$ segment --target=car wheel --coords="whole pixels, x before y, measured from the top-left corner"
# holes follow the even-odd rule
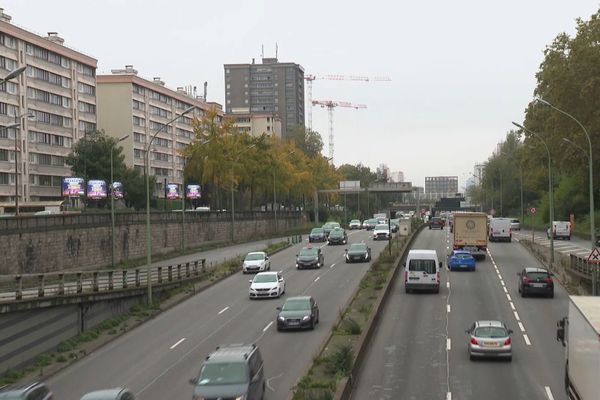
[[[347,259],[345,259],[345,263],[349,263],[349,260]]]
[[[548,297],[550,298],[554,298],[554,292],[553,291],[549,293]]]
[[[474,355],[470,354],[469,357],[471,361],[477,360],[476,359],[476,357]]]
[[[310,329],[313,330],[314,330],[315,326],[315,322],[316,321],[312,320],[310,325]]]
[[[526,294],[524,290],[521,290],[521,297],[524,298],[526,297]]]
[[[282,330],[282,329],[279,325],[278,323],[276,330],[277,328],[277,331],[281,332]]]
[[[407,287],[405,287],[405,293],[410,293],[410,289]]]

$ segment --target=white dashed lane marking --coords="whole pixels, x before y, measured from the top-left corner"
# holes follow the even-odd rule
[[[553,395],[549,386],[545,386],[544,388],[547,396],[549,400],[554,400],[554,399]]]
[[[272,320],[263,330],[263,332],[265,332],[272,326],[273,322]]]
[[[170,347],[171,350],[178,346],[180,344],[187,339],[185,338],[183,338],[181,339],[171,346]]]
[[[527,345],[530,346],[531,344],[530,340],[527,334],[523,334],[523,337]]]
[[[218,312],[219,315],[223,313],[229,309],[229,306],[226,307],[222,309],[222,310]]]

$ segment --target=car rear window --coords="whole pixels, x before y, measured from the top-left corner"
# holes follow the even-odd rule
[[[354,243],[356,244],[352,244],[350,248],[351,251],[356,251],[365,250],[367,249],[367,245],[362,243]]]
[[[540,279],[544,279],[549,278],[549,274],[545,272],[527,272],[526,275],[529,279],[534,279],[532,280]]]
[[[456,253],[454,256],[459,259],[468,259],[472,258],[472,255],[468,253]]]
[[[220,363],[208,363],[203,366],[198,379],[198,385],[202,386],[209,385],[216,385],[239,384],[244,383],[248,381],[248,373],[246,363],[238,362],[224,362]]]
[[[494,327],[488,326],[490,327],[479,327],[474,330],[474,336],[480,338],[501,338],[509,336],[507,332],[503,327]]]
[[[436,267],[435,260],[429,259],[412,259],[409,263],[409,270],[417,272],[424,272],[430,274],[436,273]]]
[[[310,301],[308,300],[290,300],[285,302],[282,308],[283,311],[293,311],[310,310]]]
[[[313,234],[322,233],[324,232],[322,228],[313,228],[311,232]]]
[[[299,252],[299,256],[316,256],[317,254],[317,249],[303,249]]]
[[[264,275],[260,274],[255,276],[254,281],[256,283],[262,283],[277,282],[277,278],[275,274],[266,274]]]
[[[248,254],[245,259],[245,261],[251,261],[264,260],[264,254]]]

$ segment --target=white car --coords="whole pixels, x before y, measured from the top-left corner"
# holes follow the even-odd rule
[[[351,220],[349,224],[349,229],[361,229],[361,222],[359,220],[355,219],[356,220]]]
[[[271,262],[268,256],[265,252],[249,252],[245,258],[242,265],[242,270],[243,274],[254,272],[258,272],[269,271],[270,269]]]
[[[263,298],[278,298],[285,293],[285,282],[280,271],[278,272],[260,272],[251,280],[249,280],[250,285],[249,294],[250,299]]]
[[[373,240],[377,240],[381,239],[386,240],[390,239],[391,235],[391,233],[388,225],[386,224],[380,224],[376,225],[373,231]]]

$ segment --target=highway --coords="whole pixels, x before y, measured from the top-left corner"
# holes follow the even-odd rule
[[[249,275],[237,274],[198,294],[112,342],[49,379],[48,383],[56,398],[77,399],[86,392],[109,387],[122,386],[132,388],[138,397],[145,400],[183,399],[191,398],[192,386],[187,381],[197,374],[205,357],[219,345],[237,343],[257,343],[264,358],[267,383],[266,399],[286,399],[291,389],[310,363],[320,344],[324,341],[332,327],[340,309],[349,299],[370,263],[345,264],[343,257],[345,246],[328,246],[316,243],[312,245],[323,246],[326,266],[315,270],[295,270],[295,256],[303,245],[307,245],[306,241],[271,256],[271,270],[282,270],[286,283],[286,294],[280,300],[248,300]],[[294,332],[277,332],[274,323],[277,308],[285,298],[302,294],[313,295],[320,307],[320,322],[314,331]],[[374,256],[380,253],[387,242],[373,242],[368,231],[349,231],[349,242],[366,241],[371,247]]]
[[[564,349],[555,339],[556,321],[568,314],[568,300],[566,291],[555,282],[555,298],[521,298],[517,291],[517,272],[524,266],[540,266],[539,262],[514,240],[512,243],[491,243],[488,249],[491,256],[478,263],[476,272],[449,272],[444,268],[442,275],[443,286],[439,294],[405,294],[401,273],[386,305],[355,384],[352,399],[453,399],[494,400],[519,399],[564,400]],[[490,360],[470,361],[467,351],[467,336],[464,331],[477,319],[500,319],[513,329],[513,362]],[[436,249],[444,264],[450,243],[449,230],[423,230],[411,248]]]

